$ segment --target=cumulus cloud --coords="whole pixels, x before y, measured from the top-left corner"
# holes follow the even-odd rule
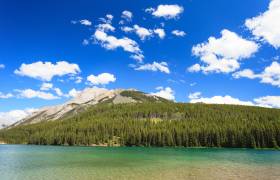
[[[139,55],[144,57],[142,54],[142,52],[137,42],[133,40],[126,37],[122,38],[119,39],[113,36],[109,35],[105,32],[100,30],[96,30],[93,36],[97,43],[100,43],[102,47],[109,50],[113,50],[117,48],[121,48],[125,51],[132,53],[135,55]]]
[[[109,14],[107,14],[104,19],[103,17],[98,19],[100,20],[99,21],[103,22],[101,23],[106,23],[111,24],[114,17],[113,15]]]
[[[142,41],[146,39],[147,38],[151,37],[153,35],[153,31],[149,29],[143,27],[137,26],[139,25],[134,25],[133,27],[135,32],[139,37]]]
[[[193,72],[196,71],[202,71],[205,73],[213,72],[218,73],[229,73],[234,71],[240,68],[240,64],[239,61],[251,57],[254,53],[258,51],[259,46],[253,41],[246,40],[239,36],[235,33],[225,29],[221,31],[222,38],[209,37],[208,42],[199,44],[193,47],[192,50],[193,55],[198,56],[204,65],[196,64],[188,69]]]
[[[40,88],[41,91],[48,91],[53,90],[56,94],[56,95],[60,97],[63,96],[67,96],[65,95],[64,94],[60,88],[54,87],[52,83],[43,83]],[[42,95],[42,92],[38,91],[40,92],[36,91],[38,95],[39,94],[40,94]],[[49,92],[47,96],[48,96],[52,97],[50,95],[50,94]],[[54,96],[53,98],[56,99],[54,98],[58,98]],[[46,96],[47,95],[44,95],[42,96]]]
[[[160,39],[164,39],[164,38],[166,35],[165,30],[161,28],[157,28],[153,30],[152,29],[148,29],[144,27],[142,27],[138,25],[134,25],[133,27],[129,27],[127,26],[121,27],[121,30],[127,33],[131,32],[135,32],[138,37],[143,41],[150,38],[154,36],[154,34],[158,36]]]
[[[68,92],[68,96],[72,97],[76,97],[80,92],[81,94],[81,91],[79,91],[74,88],[72,89]]]
[[[59,97],[54,95],[53,94],[41,91],[37,91],[32,89],[26,89],[22,90],[17,90],[19,93],[19,97],[22,98],[26,98],[30,99],[33,98],[37,98],[46,100],[50,100],[59,99]]]
[[[115,30],[115,26],[114,28],[111,24],[107,23],[103,23],[105,24],[99,24],[95,27],[99,30],[105,32],[111,31],[114,32]]]
[[[164,38],[166,35],[164,29],[158,28],[154,30],[154,33],[158,35],[160,39],[164,39]]]
[[[133,16],[132,12],[131,12],[127,10],[125,10],[124,12],[123,10],[121,17],[127,21],[130,22],[131,21]]]
[[[195,64],[190,67],[188,69],[189,72],[199,72],[201,70],[201,66],[199,64]]]
[[[60,88],[54,88],[53,90],[55,91],[58,96],[64,96],[64,94],[61,90]]]
[[[76,20],[72,20],[71,23],[74,24],[78,24],[78,23],[85,26],[91,26],[92,24],[93,23],[89,20],[85,19],[77,21]]]
[[[274,61],[271,65],[265,68],[264,71],[258,74],[255,74],[252,70],[248,69],[245,69],[241,71],[239,71],[233,74],[233,77],[237,79],[243,77],[251,79],[258,79],[262,80],[259,82],[263,83],[270,84],[274,86],[280,87],[280,65],[278,62]]]
[[[116,81],[116,77],[112,74],[108,73],[103,73],[96,76],[94,75],[89,75],[87,78],[88,82],[92,85],[105,85]]]
[[[144,64],[134,68],[135,70],[142,71],[158,71],[168,74],[170,74],[170,71],[167,63],[165,62],[154,62],[151,64]]]
[[[40,90],[45,91],[47,91],[53,88],[53,84],[52,83],[48,83],[44,82],[44,84],[43,82],[40,88]]]
[[[1,92],[0,93],[0,99],[6,99],[14,97],[13,96],[13,94],[9,93],[5,94]]]
[[[192,93],[189,95],[190,103],[197,103],[214,104],[227,104],[240,105],[244,105],[253,106],[254,104],[252,102],[248,101],[242,101],[237,98],[234,98],[228,95],[224,96],[214,96],[209,98],[207,97],[201,97],[201,93],[199,92],[195,92],[197,93]]]
[[[248,69],[244,69],[244,70],[236,72],[233,74],[233,77],[237,79],[243,77],[250,78],[248,79],[253,79],[257,78],[257,77],[252,70]]]
[[[0,129],[6,127],[15,123],[18,121],[23,119],[29,115],[36,111],[36,109],[30,108],[31,109],[21,110],[13,110],[6,112],[0,112]]]
[[[280,108],[280,96],[266,96],[262,97],[254,99],[255,102],[260,106],[267,107]]]
[[[169,87],[164,88],[162,87],[157,87],[156,90],[157,88],[158,92],[150,93],[153,95],[157,96],[170,100],[175,100],[175,94],[174,90],[173,90]]]
[[[79,73],[80,73],[80,69],[78,65],[76,64],[69,63],[65,61],[60,61],[54,64],[50,62],[45,62],[39,61],[34,63],[28,64],[22,64],[19,69],[14,71],[14,73],[21,76],[25,76],[37,79],[44,81],[51,81],[54,76],[58,76],[60,77],[66,75],[75,75]]]
[[[83,79],[82,77],[78,76],[77,78],[76,76],[75,83],[77,84],[81,83]]]
[[[190,99],[197,99],[201,96],[201,92],[193,92],[195,93],[190,93],[188,97]]]
[[[87,26],[91,26],[92,24],[92,22],[86,19],[81,20],[79,22],[83,25]]]
[[[246,20],[245,24],[248,29],[252,32],[252,34],[258,38],[267,42],[276,48],[280,48],[280,20],[279,22],[280,16],[280,0],[271,0],[269,6],[268,10],[258,16],[251,18]]]
[[[106,18],[100,18],[98,19],[102,22],[99,24],[98,24],[95,26],[97,30],[105,32],[109,32],[109,31],[113,32],[115,31],[115,27],[112,26],[112,24],[113,16],[110,14],[108,14],[104,17]]]
[[[121,30],[127,33],[129,32],[133,32],[134,30],[134,28],[126,26],[122,27],[121,26]]]
[[[183,31],[177,30],[173,30],[172,33],[174,35],[179,37],[183,37],[187,34]]]
[[[158,17],[162,17],[166,19],[169,19],[178,18],[181,13],[183,13],[184,9],[182,6],[176,5],[159,5],[156,9],[152,8],[147,8],[145,11],[152,14],[153,16]]]
[[[111,22],[113,20],[114,16],[111,14],[107,14],[106,17],[108,20],[109,21]]]
[[[4,64],[0,64],[0,69],[4,69],[5,67],[5,65]]]
[[[202,97],[200,92],[195,92],[197,93],[192,93],[189,95],[190,103],[196,103],[215,104],[227,104],[240,105],[255,106],[271,108],[280,108],[280,96],[265,96],[257,98],[256,98],[252,101],[243,101],[237,98],[232,97],[228,95],[224,96],[203,97]]]

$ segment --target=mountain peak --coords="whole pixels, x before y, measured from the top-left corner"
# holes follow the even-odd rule
[[[19,121],[11,126],[11,127],[24,124],[32,124],[44,121],[51,121],[60,119],[75,115],[86,110],[89,106],[96,105],[100,103],[122,104],[123,103],[159,102],[168,102],[168,100],[156,96],[143,93],[134,89],[120,89],[110,90],[103,88],[94,87],[92,88],[87,88],[79,93],[72,99],[64,103],[64,104],[46,107],[44,107],[33,113],[29,116],[24,119]]]

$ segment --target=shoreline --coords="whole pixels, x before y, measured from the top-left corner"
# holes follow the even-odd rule
[[[120,146],[122,145],[114,146],[108,146],[107,144],[103,144],[97,145],[98,144],[86,145],[46,145],[28,144],[11,144],[3,142],[0,142],[0,145],[19,145],[36,146],[46,146],[63,147],[89,147],[87,148],[93,147],[112,148],[165,148],[182,149],[234,149],[239,150],[237,149],[250,150],[267,150],[280,151],[280,148],[253,148],[235,147],[203,147],[199,146],[195,147],[174,146],[163,146],[165,147],[157,146]]]

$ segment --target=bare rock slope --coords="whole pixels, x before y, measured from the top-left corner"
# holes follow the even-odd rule
[[[18,125],[22,125],[38,123],[44,121],[52,121],[71,116],[75,115],[86,110],[87,107],[101,103],[106,103],[119,104],[123,103],[150,102],[164,102],[168,100],[155,96],[143,93],[132,89],[126,90],[122,89],[110,90],[102,88],[87,88],[76,96],[76,97],[69,101],[63,104],[49,107],[44,107],[33,113],[29,116],[25,118],[10,126],[13,127]]]

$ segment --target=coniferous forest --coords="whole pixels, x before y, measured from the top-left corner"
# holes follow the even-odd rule
[[[0,131],[0,139],[8,143],[25,144],[50,145],[104,145],[112,146],[116,145],[125,146],[157,146],[162,147],[166,146],[191,147],[237,147],[260,148],[278,148],[280,145],[280,110],[256,107],[229,105],[184,104],[183,103],[160,102],[156,103],[147,102],[141,103],[120,104],[116,105],[110,104],[101,104],[91,107],[86,111],[70,118],[53,121],[44,122],[30,125],[22,125]]]

